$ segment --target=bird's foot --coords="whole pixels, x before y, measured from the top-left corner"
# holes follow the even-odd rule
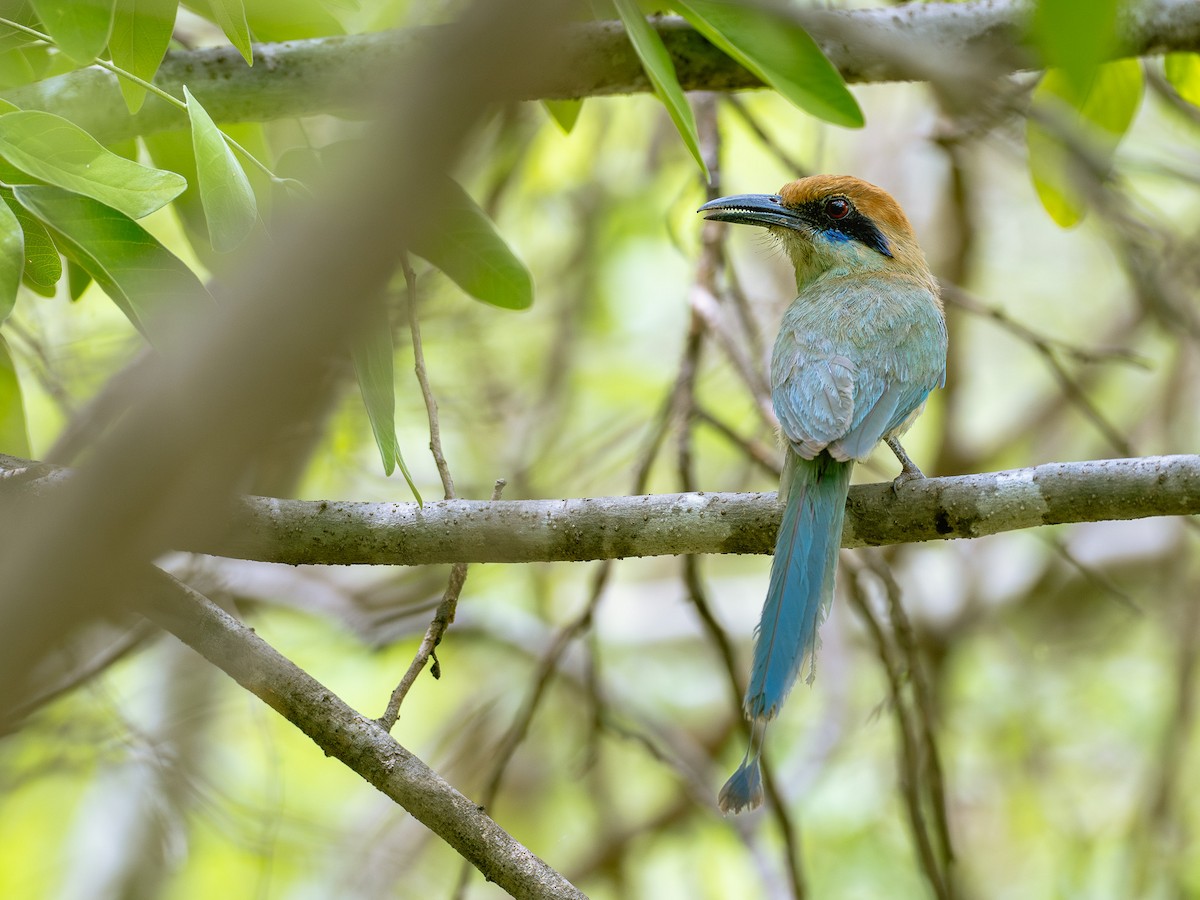
[[[911,481],[921,479],[926,477],[917,465],[910,459],[897,438],[889,438],[885,441],[902,465],[902,472],[892,481],[892,490],[897,493],[904,485]]]

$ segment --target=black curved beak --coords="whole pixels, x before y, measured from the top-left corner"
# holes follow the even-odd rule
[[[803,221],[796,211],[784,206],[779,195],[753,194],[743,194],[715,199],[704,204],[697,211],[705,214],[705,218],[716,221],[755,225],[784,227],[796,230],[803,228]]]

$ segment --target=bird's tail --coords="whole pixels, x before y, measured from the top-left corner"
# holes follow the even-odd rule
[[[757,727],[776,716],[806,659],[810,661],[809,682],[818,641],[817,630],[830,606],[850,478],[853,462],[839,462],[823,452],[812,460],[803,460],[790,453],[783,483],[788,497],[777,539],[768,592],[756,636],[753,668],[743,707],[746,717]],[[723,813],[758,806],[762,796],[758,757],[762,746],[762,728],[755,727],[754,739],[740,767],[723,787],[718,800]]]

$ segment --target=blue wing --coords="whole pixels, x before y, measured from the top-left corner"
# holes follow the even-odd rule
[[[927,287],[919,283],[869,277],[829,279],[825,285],[810,285],[784,316],[772,359],[773,402],[784,433],[796,454],[809,460],[825,449],[842,461],[865,458],[880,440],[903,431],[919,411],[930,391],[944,381],[946,342],[945,322]]]

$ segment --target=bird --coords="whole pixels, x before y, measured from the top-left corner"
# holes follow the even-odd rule
[[[813,683],[819,628],[831,605],[847,497],[854,462],[865,460],[880,441],[886,442],[903,467],[893,487],[923,476],[898,440],[922,411],[930,392],[945,383],[947,331],[938,287],[905,213],[886,190],[849,175],[811,175],[785,184],[777,194],[745,194],[716,198],[698,208],[708,220],[762,226],[777,240],[795,268],[797,294],[782,316],[770,364],[771,396],[785,450],[779,497],[785,504],[775,546],[767,594],[755,635],[752,669],[742,708],[751,725],[751,741],[741,764],[720,790],[717,804],[724,815],[758,807],[763,797],[760,758],[767,725],[778,713],[806,662],[808,684]]]

